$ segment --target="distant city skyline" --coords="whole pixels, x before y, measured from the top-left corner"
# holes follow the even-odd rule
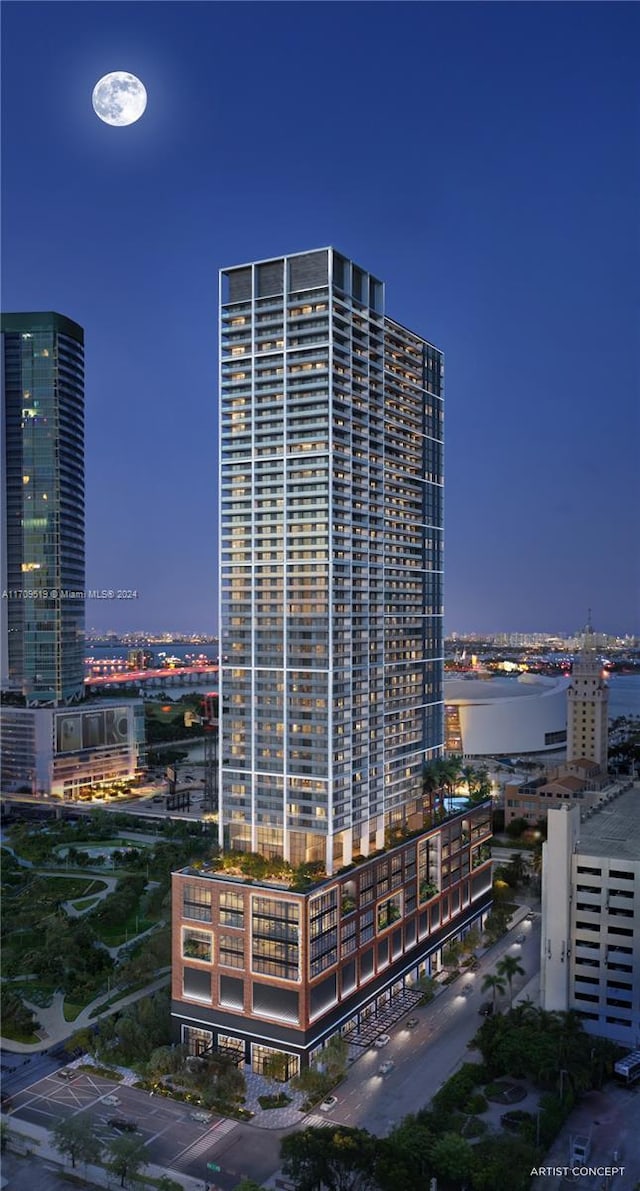
[[[86,470],[87,588],[138,595],[88,600],[87,621],[122,632],[142,623],[159,630],[178,608],[184,625],[215,633],[217,476],[216,274],[232,261],[267,258],[329,243],[367,264],[400,298],[395,314],[404,325],[427,328],[447,359],[445,630],[472,624],[480,631],[527,631],[532,622],[578,626],[588,603],[600,632],[638,632],[637,348],[632,313],[637,262],[636,53],[640,16],[634,5],[356,4],[255,4],[247,5],[190,3],[6,4],[3,10],[3,307],[7,310],[57,310],[86,328]],[[116,67],[139,75],[149,93],[146,114],[126,129],[99,122],[89,103],[95,82]],[[329,81],[337,45],[341,52],[340,86]],[[242,86],[238,78],[237,43],[242,45]],[[272,71],[275,52],[288,70]]]

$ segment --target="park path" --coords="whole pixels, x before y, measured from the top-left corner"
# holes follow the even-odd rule
[[[42,1037],[38,1043],[30,1044],[16,1042],[10,1039],[0,1039],[0,1044],[4,1050],[24,1054],[34,1054],[65,1041],[80,1029],[95,1025],[99,1019],[90,1014],[113,997],[113,993],[109,991],[101,994],[86,1006],[73,1022],[66,1021],[63,1012],[64,996],[63,992],[56,992],[49,1007],[43,1008],[25,1000],[26,1004],[35,1012],[41,1024]],[[129,994],[125,994],[116,1002],[108,1007],[100,1017],[112,1015],[138,1000],[151,995],[166,985],[170,978],[171,968],[167,967],[149,984]]]

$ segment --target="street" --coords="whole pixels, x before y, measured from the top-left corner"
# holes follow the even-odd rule
[[[98,1136],[105,1140],[114,1135],[107,1122],[115,1115],[136,1121],[153,1163],[196,1178],[207,1179],[207,1161],[221,1166],[214,1179],[222,1191],[230,1191],[244,1175],[264,1183],[279,1167],[279,1139],[289,1130],[267,1129],[211,1115],[210,1123],[193,1122],[188,1105],[120,1084],[86,1071],[68,1084],[42,1069],[54,1065],[50,1056],[37,1056],[25,1065],[20,1057],[3,1055],[3,1064],[11,1057],[18,1070],[10,1074],[13,1105],[12,1117],[50,1128],[59,1117],[85,1113],[93,1120]],[[532,923],[520,923],[482,956],[476,973],[465,972],[453,985],[440,992],[432,1003],[406,1014],[420,1019],[412,1032],[401,1023],[390,1030],[390,1041],[383,1049],[367,1048],[350,1069],[344,1082],[336,1090],[337,1104],[328,1115],[316,1110],[300,1120],[300,1127],[334,1123],[361,1127],[383,1136],[404,1117],[427,1104],[441,1085],[463,1061],[473,1061],[477,1053],[467,1047],[482,1022],[477,1010],[488,997],[480,991],[483,978],[506,953],[519,956],[526,974],[514,980],[514,995],[535,976],[539,966],[540,922],[537,915]],[[394,1068],[387,1076],[377,1074],[382,1063],[393,1060]],[[119,1102],[116,1107],[105,1105],[104,1095],[115,1095]],[[471,983],[474,991],[466,997],[460,990]],[[39,1080],[25,1089],[24,1080],[32,1081],[34,1073]],[[525,943],[515,944],[515,936],[525,934]],[[508,994],[501,999],[508,1005]]]

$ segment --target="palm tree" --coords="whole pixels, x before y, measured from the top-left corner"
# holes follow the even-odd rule
[[[516,956],[506,955],[496,964],[496,969],[500,977],[505,978],[509,986],[510,1004],[510,1009],[512,1006],[512,1001],[513,993],[512,986],[513,978],[517,975],[524,975],[525,971]]]
[[[475,767],[467,764],[461,768],[461,778],[467,785],[469,797],[473,795],[477,778]]]
[[[495,1013],[497,995],[505,992],[505,985],[504,981],[499,974],[493,974],[489,973],[484,977],[481,988],[482,993],[492,990],[492,999],[493,1009]]]

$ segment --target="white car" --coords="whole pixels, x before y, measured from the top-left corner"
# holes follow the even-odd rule
[[[210,1119],[210,1115],[206,1112],[202,1111],[194,1111],[189,1114],[191,1120],[195,1121],[199,1123],[209,1123]]]
[[[106,1095],[103,1101],[106,1105],[110,1105],[115,1106],[120,1104],[120,1100],[117,1096],[113,1095]]]
[[[390,1036],[385,1034],[381,1034],[374,1042],[374,1046],[379,1049],[384,1048],[390,1041]]]
[[[394,1068],[395,1065],[392,1059],[382,1063],[379,1069],[378,1074],[383,1077],[390,1073]]]
[[[324,1112],[330,1111],[334,1108],[338,1101],[336,1096],[330,1095],[323,1100],[319,1106],[320,1110]]]

